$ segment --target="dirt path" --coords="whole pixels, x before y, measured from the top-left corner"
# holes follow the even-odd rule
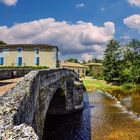
[[[4,80],[0,80],[0,94],[3,94],[4,93],[13,87],[20,81],[24,78],[22,76],[21,78],[17,78]]]

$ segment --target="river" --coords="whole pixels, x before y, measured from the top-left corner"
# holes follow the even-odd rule
[[[47,116],[47,120],[45,126],[43,140],[140,140],[140,119],[137,114],[136,116],[134,113],[140,114],[140,94],[139,92],[134,95],[135,94],[128,94],[122,95],[122,93],[113,92],[115,93],[113,95],[117,98],[114,98],[109,95],[99,91],[97,91],[92,93],[84,93],[84,107],[83,112],[64,116]],[[120,102],[116,101],[119,100]]]

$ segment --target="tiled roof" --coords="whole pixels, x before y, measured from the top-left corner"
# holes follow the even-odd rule
[[[53,45],[45,44],[7,44],[5,45],[0,45],[0,47],[10,47],[8,48],[13,47],[42,47],[53,48],[57,48],[58,51],[58,47]]]
[[[83,68],[87,68],[87,67],[83,65],[78,63],[66,62],[61,62],[60,65],[60,67],[74,67]]]
[[[102,66],[102,63],[87,63],[89,64],[85,64],[85,66],[93,66],[91,65],[98,66]]]

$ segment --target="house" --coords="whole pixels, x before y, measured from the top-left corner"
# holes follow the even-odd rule
[[[0,65],[3,66],[46,66],[50,68],[56,68],[57,63],[58,59],[58,48],[55,46],[50,45],[46,44],[9,44],[7,45],[0,45]]]
[[[85,76],[85,74],[87,67],[78,63],[66,62],[65,61],[60,63],[60,67],[65,68],[67,68],[73,70],[80,75],[78,76],[81,77]]]
[[[102,74],[102,63],[89,63],[84,65],[87,66],[89,70],[93,72],[93,74],[98,75],[98,74]]]

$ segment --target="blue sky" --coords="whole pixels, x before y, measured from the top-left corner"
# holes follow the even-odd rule
[[[108,40],[114,37],[119,40],[121,39],[140,38],[140,0],[29,0],[0,0],[0,33],[1,31],[0,39],[8,43],[47,43],[51,44],[58,45],[62,59],[70,57],[76,57],[82,59],[89,59],[95,57],[102,58],[104,49],[106,44]]]

